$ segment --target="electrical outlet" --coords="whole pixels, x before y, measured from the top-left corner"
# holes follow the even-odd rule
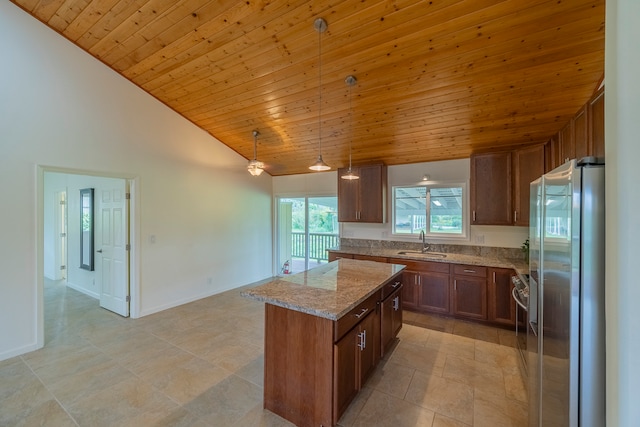
[[[475,242],[479,244],[484,244],[485,240],[485,236],[483,235],[476,235],[475,238]]]

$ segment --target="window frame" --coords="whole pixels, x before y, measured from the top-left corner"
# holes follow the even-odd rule
[[[457,234],[425,231],[425,236],[432,239],[445,240],[470,240],[469,207],[469,200],[468,181],[440,181],[439,182],[431,181],[424,183],[400,185],[396,185],[392,186],[391,197],[392,216],[391,221],[391,234],[395,237],[402,237],[413,238],[420,233],[396,233],[396,188],[411,188],[426,187],[426,197],[425,210],[427,229],[430,222],[430,190],[437,188],[450,188],[457,187],[462,189],[462,228],[461,233]]]

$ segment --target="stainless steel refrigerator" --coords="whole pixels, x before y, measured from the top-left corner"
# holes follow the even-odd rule
[[[600,427],[605,425],[605,348],[604,277],[605,233],[604,162],[595,158],[586,158],[579,161],[571,160],[531,183],[530,252],[529,326],[527,332],[529,411],[529,427]]]

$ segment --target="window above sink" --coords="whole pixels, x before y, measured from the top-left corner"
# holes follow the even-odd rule
[[[393,213],[392,224],[392,233],[397,236],[417,236],[424,230],[426,237],[442,239],[467,239],[468,233],[468,201],[467,184],[463,182],[447,183],[427,183],[426,185],[394,186],[392,192]]]

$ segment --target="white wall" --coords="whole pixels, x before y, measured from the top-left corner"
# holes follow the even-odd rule
[[[10,3],[0,2],[0,149],[0,198],[3,202],[0,255],[0,360],[38,348],[39,285],[43,276],[42,247],[38,231],[42,224],[42,201],[36,196],[43,191],[38,165],[48,170],[78,171],[109,176],[132,177],[138,185],[135,218],[138,226],[133,251],[139,257],[138,276],[140,286],[136,310],[142,315],[272,276],[271,177],[266,174],[256,178],[246,172],[246,160]],[[155,245],[149,242],[152,235],[156,237]]]
[[[460,160],[442,161],[392,166],[388,166],[388,195],[387,199],[388,213],[387,222],[383,224],[369,224],[341,223],[341,237],[360,239],[385,240],[398,240],[413,241],[415,237],[411,238],[391,236],[391,191],[393,186],[418,184],[424,175],[428,173],[430,181],[469,182],[470,174],[470,160],[465,158]],[[493,226],[470,226],[470,240],[444,240],[428,239],[433,243],[445,243],[467,245],[519,248],[528,236],[529,231],[527,227]],[[335,171],[322,173],[273,177],[273,191],[275,195],[287,195],[316,194],[318,190],[323,194],[337,194],[337,173]]]
[[[640,177],[640,83],[638,77],[640,73],[640,27],[637,22],[640,15],[640,3],[636,0],[609,0],[606,4],[606,48],[605,71],[606,89],[605,100],[606,164],[606,206],[607,210],[606,245],[606,272],[607,390],[607,426],[626,427],[637,426],[640,419],[640,366],[640,316],[637,309],[640,296],[638,261],[640,257],[640,192],[638,188]]]

